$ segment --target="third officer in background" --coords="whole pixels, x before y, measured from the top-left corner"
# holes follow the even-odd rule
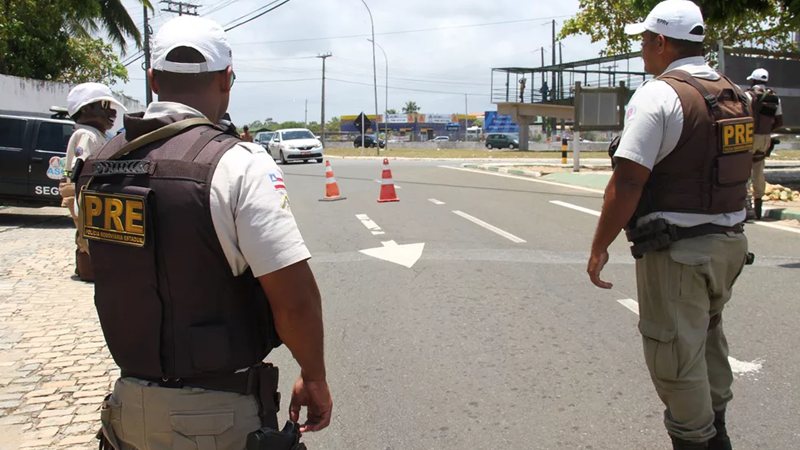
[[[657,77],[639,87],[627,106],[625,126],[614,156],[616,166],[605,192],[602,212],[593,241],[587,271],[593,284],[608,289],[613,286],[599,277],[609,257],[607,249],[624,227],[632,246],[635,259],[640,318],[638,327],[642,335],[645,359],[654,386],[665,407],[664,422],[674,449],[731,449],[725,425],[726,404],[731,400],[732,371],[728,361],[728,346],[723,330],[722,311],[732,292],[733,284],[746,262],[747,244],[742,225],[745,218],[746,183],[750,174],[753,126],[746,96],[737,86],[708,66],[703,56],[704,22],[699,6],[689,0],[667,0],[656,5],[643,22],[625,27],[629,35],[640,35],[645,71]]]
[[[768,87],[769,75],[768,70],[761,68],[757,68],[746,79],[751,82],[751,86],[746,92],[751,101],[751,112],[753,116],[755,133],[754,138],[752,180],[754,215],[756,219],[762,219],[762,197],[764,196],[766,183],[764,173],[765,161],[771,148],[771,132],[783,126],[783,114],[780,100],[775,91]]]
[[[277,368],[262,362],[271,349],[284,342],[300,366],[300,375],[294,384],[288,410],[291,421],[298,422],[302,405],[309,409],[299,431],[318,431],[330,424],[332,403],[326,379],[321,298],[307,261],[310,256],[291,213],[281,171],[261,146],[242,142],[236,134],[217,125],[227,109],[234,80],[231,49],[220,25],[207,19],[183,15],[164,24],[152,40],[152,67],[147,76],[158,99],[143,112],[124,116],[124,131],[86,161],[79,178],[84,235],[89,239],[95,276],[95,303],[108,347],[122,374],[100,412],[105,443],[117,449],[244,449],[249,434],[278,427]],[[295,443],[270,449],[295,448]]]

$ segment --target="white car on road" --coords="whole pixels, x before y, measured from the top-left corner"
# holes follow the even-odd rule
[[[296,128],[294,129],[285,129],[277,130],[268,144],[268,151],[274,158],[280,160],[282,164],[286,164],[291,160],[302,160],[305,162],[314,159],[321,164],[323,160],[323,145],[309,129]]]

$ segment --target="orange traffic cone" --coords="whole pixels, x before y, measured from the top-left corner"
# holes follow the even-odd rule
[[[325,196],[319,201],[330,201],[343,200],[347,197],[340,196],[340,192],[329,160],[326,160],[326,177]]]
[[[385,158],[383,162],[383,166],[381,188],[380,194],[378,202],[395,202],[399,201],[395,189],[392,178],[392,175],[389,166],[388,158]]]

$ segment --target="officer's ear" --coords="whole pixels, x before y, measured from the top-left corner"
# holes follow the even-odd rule
[[[153,69],[149,69],[148,68],[146,77],[147,76],[151,90],[157,95],[159,94],[159,86],[156,77],[155,78]]]
[[[235,74],[231,66],[228,66],[226,70],[219,72],[221,75],[216,76],[216,82],[218,85],[221,92],[225,93],[229,93],[231,90],[235,80]]]

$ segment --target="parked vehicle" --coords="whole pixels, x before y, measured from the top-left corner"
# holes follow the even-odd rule
[[[485,142],[485,146],[487,149],[498,148],[498,149],[507,148],[514,149],[519,148],[519,139],[518,135],[511,133],[491,133],[487,135]]]
[[[275,133],[271,131],[262,131],[255,134],[253,142],[257,143],[261,145],[268,150],[268,145],[272,137]]]
[[[26,112],[0,111],[0,204],[26,206],[59,206],[61,201],[58,185],[64,173],[66,148],[74,129],[74,123],[66,117],[66,112],[59,111],[52,115]]]
[[[439,142],[443,142],[450,141],[450,140],[449,136],[437,136],[431,141]]]
[[[384,148],[386,143],[385,144],[385,140],[378,138],[374,135],[364,135],[364,148],[377,147]],[[362,139],[360,135],[354,139],[353,144],[355,148],[361,147],[362,143]]]
[[[302,160],[305,162],[315,159],[318,163],[323,163],[323,144],[316,138],[312,132],[307,129],[296,128],[294,129],[287,129],[277,130],[270,140],[268,150],[273,157],[279,159],[282,164],[287,164],[289,160]]]

